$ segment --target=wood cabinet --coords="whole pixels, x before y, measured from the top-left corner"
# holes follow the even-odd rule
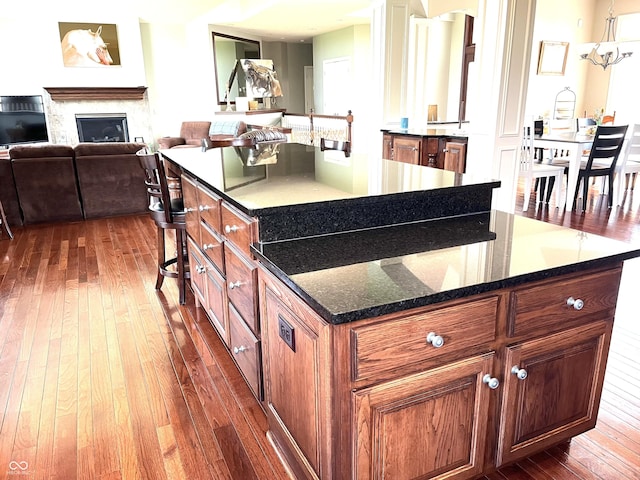
[[[210,321],[223,341],[257,399],[262,401],[262,377],[260,327],[258,312],[257,281],[257,265],[248,248],[255,240],[257,233],[256,220],[240,212],[198,181],[187,175],[182,175],[182,188],[187,217],[188,247],[192,287],[197,302],[205,311]]]
[[[265,402],[272,441],[297,477],[326,479],[421,478],[471,479],[541,451],[595,426],[610,339],[621,268],[617,265],[580,274],[571,274],[441,304],[340,325],[328,325],[298,297],[270,273],[260,268],[259,287],[264,302],[261,308],[265,362]]]
[[[455,171],[459,173],[464,173],[466,166],[466,140],[461,138],[454,139],[440,135],[407,135],[384,132],[383,139],[382,154],[383,158],[401,162]]]
[[[446,170],[454,171],[458,173],[464,173],[466,166],[466,143],[454,141],[448,141],[445,143],[444,156],[444,164],[443,168]]]

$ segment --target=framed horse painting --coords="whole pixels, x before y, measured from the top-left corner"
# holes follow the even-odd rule
[[[120,65],[120,55],[116,24],[98,23],[77,23],[59,22],[60,41],[64,67],[104,67]]]

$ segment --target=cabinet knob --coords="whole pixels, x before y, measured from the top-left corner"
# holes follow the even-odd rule
[[[233,350],[234,354],[239,354],[247,350],[247,347],[246,347],[242,345],[238,347],[234,347]]]
[[[199,266],[196,266],[196,271],[198,274],[202,274],[206,272],[206,267],[205,267],[201,265],[197,265]]]
[[[232,289],[239,288],[241,286],[241,282],[239,281],[235,281],[237,282],[230,282],[229,285],[229,289],[234,290]]]
[[[198,209],[191,207],[189,207],[185,209],[185,212],[188,213],[196,212],[197,210]]]
[[[239,230],[239,227],[235,225],[226,225],[225,227],[225,231],[227,234],[230,233],[235,232]]]
[[[512,367],[511,372],[512,374],[516,375],[519,380],[523,380],[527,378],[528,374],[526,370],[522,368],[522,369],[516,365]]]
[[[206,205],[200,205],[199,207],[199,211],[201,212],[210,210],[213,207]]]
[[[584,307],[584,303],[583,300],[579,299],[574,299],[573,297],[569,297],[566,302],[568,306],[572,307],[576,310],[580,310]]]
[[[443,148],[443,153],[448,153],[449,151],[449,149],[445,148],[444,150]]]
[[[212,249],[216,246],[213,244],[204,244],[203,246],[203,250],[207,250]]]
[[[496,389],[499,387],[500,383],[498,379],[494,377],[493,376],[492,378],[490,374],[485,374],[483,378],[483,383],[487,384],[490,389]]]
[[[430,343],[433,347],[438,348],[442,347],[445,343],[443,337],[439,335],[438,335],[434,332],[429,332],[426,339],[427,343]]]

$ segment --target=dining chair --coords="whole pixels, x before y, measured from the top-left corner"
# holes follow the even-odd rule
[[[349,158],[351,151],[351,142],[347,141],[341,141],[329,139],[322,137],[320,140],[320,151],[330,150],[334,150],[343,151],[345,156]]]
[[[589,155],[586,160],[582,162],[578,176],[578,186],[582,180],[582,212],[586,210],[586,203],[589,187],[588,179],[596,177],[606,177],[608,186],[608,205],[611,209],[613,205],[614,179],[616,171],[616,165],[621,152],[628,126],[605,126],[599,125],[595,133],[594,140]],[[573,201],[573,208],[575,209],[580,188],[576,188],[576,190]]]
[[[560,166],[556,166],[546,163],[538,163],[535,159],[535,150],[532,133],[535,128],[531,125],[526,125],[523,130],[522,142],[520,152],[520,161],[519,178],[524,178],[524,195],[523,212],[528,209],[532,186],[533,179],[555,179],[554,183],[561,184],[564,173],[564,167]],[[561,197],[561,188],[556,188],[556,206],[560,207]],[[539,202],[543,201],[543,194],[538,197]],[[548,204],[549,195],[545,200]]]
[[[613,125],[615,122],[615,118],[616,114],[615,110],[612,115],[603,115],[602,119],[601,120],[601,125],[609,125],[609,124]]]
[[[630,132],[625,141],[616,175],[616,180],[618,184],[618,190],[617,195],[618,205],[623,200],[623,192],[629,190],[634,190],[637,173],[640,172],[640,124],[635,124],[630,127]]]
[[[174,182],[174,190],[170,190],[164,163],[158,153],[149,153],[145,148],[137,152],[140,165],[145,173],[145,183],[149,204],[150,215],[157,227],[157,260],[158,268],[155,289],[159,290],[162,286],[165,277],[176,278],[178,283],[180,305],[185,303],[186,285],[189,274],[186,251],[186,213],[181,193],[176,191]],[[167,259],[165,231],[175,231],[175,238],[176,252],[175,256]]]

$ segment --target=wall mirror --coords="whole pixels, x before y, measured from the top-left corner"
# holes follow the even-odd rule
[[[246,79],[242,68],[236,68],[238,59],[259,59],[261,54],[260,49],[260,42],[239,37],[213,32],[212,33],[214,60],[218,104],[222,105],[227,103],[227,95],[231,103],[235,103],[235,97],[246,97]]]

